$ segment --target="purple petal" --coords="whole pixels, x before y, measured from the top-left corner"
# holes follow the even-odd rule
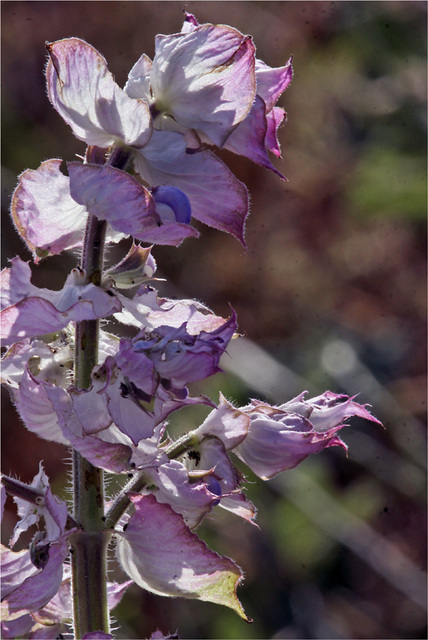
[[[57,442],[63,444],[69,444],[69,440],[63,433],[58,421],[58,417],[44,387],[26,368],[21,380],[18,391],[15,396],[15,401],[17,410],[27,429],[45,440]]]
[[[31,526],[39,521],[41,516],[44,518],[46,533],[46,542],[56,541],[60,536],[64,532],[68,513],[66,503],[57,497],[52,495],[48,479],[40,462],[39,464],[39,471],[32,481],[30,487],[43,491],[44,497],[41,497],[39,504],[34,505],[23,499],[14,496],[14,500],[17,505],[19,518],[10,541],[11,546],[15,545],[21,534]]]
[[[80,390],[73,388],[69,389],[69,393],[71,398],[73,408],[79,421],[82,426],[82,433],[86,435],[91,435],[106,429],[111,425],[112,419],[107,408],[104,396],[98,393],[92,386],[89,390]]]
[[[199,22],[198,21],[194,15],[187,12],[185,12],[185,19],[183,23],[182,29],[182,33],[188,33],[192,31],[197,27],[199,26]]]
[[[2,620],[1,625],[1,638],[5,640],[8,639],[14,639],[22,637],[29,637],[28,635],[34,625],[34,620],[32,616],[28,614],[24,614],[24,615],[14,619],[10,620]]]
[[[111,582],[107,582],[107,594],[108,606],[109,610],[114,609],[120,602],[127,589],[133,584],[132,580],[121,583]]]
[[[261,97],[257,95],[250,113],[247,117],[232,133],[227,140],[223,147],[237,154],[245,156],[257,164],[273,171],[283,179],[285,179],[283,175],[276,169],[269,159],[268,150],[272,146],[271,133],[269,127],[270,121],[266,112],[266,106]]]
[[[249,111],[255,96],[256,85],[255,76],[255,49],[250,37],[243,35],[231,27],[206,24],[196,28],[190,32],[156,37],[156,52],[150,72],[150,79],[155,111],[167,114],[184,127],[195,130],[203,139],[218,146],[222,145],[234,126],[243,120]],[[128,84],[135,81],[136,73],[133,68]]]
[[[28,577],[15,589],[6,598],[8,605],[10,611],[24,611],[31,612],[41,608],[53,597],[60,587],[62,579],[63,563],[69,552],[65,534],[56,542],[49,545],[49,558],[44,568],[35,575]]]
[[[152,278],[156,270],[156,262],[151,253],[151,247],[145,248],[134,243],[126,256],[118,263],[104,272],[104,279],[112,278],[117,288],[124,289],[132,288],[141,284]]]
[[[341,446],[346,449],[346,445],[334,434],[340,427],[331,429],[322,434],[315,431],[311,423],[304,417],[290,413],[280,412],[278,410],[274,419],[262,414],[252,413],[250,427],[247,437],[232,451],[257,475],[264,480],[272,478],[280,472],[294,468],[308,456],[317,453],[330,446]]]
[[[185,224],[189,224],[191,219],[191,208],[189,200],[185,194],[177,188],[166,186],[160,186],[153,189],[152,194],[156,204],[156,209],[163,220],[162,211],[159,205],[166,205],[171,214],[165,210],[163,215],[172,215],[174,220]]]
[[[246,496],[242,491],[226,496],[222,497],[220,503],[220,507],[232,513],[237,516],[242,518],[254,526],[259,527],[255,521],[257,511],[254,505]]]
[[[84,205],[88,211],[100,219],[108,221],[115,230],[140,240],[153,243],[178,245],[185,237],[198,236],[197,231],[180,221],[168,221],[164,222],[156,211],[156,205],[150,193],[137,180],[127,173],[109,165],[101,166],[71,162],[67,164],[70,177],[70,192],[75,201]]]
[[[206,483],[202,481],[196,482],[190,482],[188,473],[186,467],[180,462],[176,460],[172,460],[167,463],[162,465],[157,468],[149,469],[146,473],[156,487],[155,491],[155,495],[157,502],[170,505],[174,511],[182,516],[186,525],[193,530],[201,521],[206,514],[211,511],[213,505],[216,500],[211,491],[207,489]]]
[[[187,528],[181,516],[175,513],[169,505],[158,503],[153,495],[138,496],[132,495],[132,500],[137,511],[131,518],[125,531],[121,533],[117,546],[117,557],[123,569],[138,585],[154,593],[166,596],[177,596],[202,600],[224,605],[230,607],[244,619],[248,620],[236,596],[236,588],[242,579],[241,571],[229,558],[220,556],[212,551],[193,533]]]
[[[134,167],[151,186],[170,185],[178,188],[186,194],[190,202],[193,217],[208,225],[235,235],[244,245],[244,225],[248,212],[248,193],[246,187],[235,177],[221,160],[208,150],[186,153],[186,143],[183,136],[178,133],[166,131],[154,131],[150,143],[134,156]]]
[[[56,413],[61,428],[64,435],[76,450],[95,466],[114,473],[120,473],[127,464],[131,456],[131,451],[129,447],[120,443],[109,443],[95,436],[87,436],[83,434],[83,428],[73,407],[71,396],[63,389],[52,385],[44,384],[45,391]]]
[[[35,619],[41,624],[48,626],[61,623],[68,620],[72,619],[72,602],[71,579],[68,574],[69,574],[71,570],[68,565],[64,565],[64,578],[57,593],[53,597],[45,606],[33,614]]]
[[[194,336],[204,330],[209,332],[223,325],[224,319],[216,315],[206,306],[196,300],[175,300],[159,298],[153,289],[148,289],[136,295],[132,300],[124,297],[119,294],[119,298],[122,304],[122,311],[114,315],[120,322],[134,326],[140,329],[142,325],[149,329],[154,329],[164,325],[177,328],[186,323],[187,331]]]
[[[47,45],[50,58],[46,71],[49,98],[57,111],[70,126],[76,136],[88,144],[106,148],[118,141],[139,148],[148,142],[151,134],[151,120],[148,105],[142,100],[134,100],[118,87],[107,67],[106,60],[94,48],[78,38],[67,38]]]
[[[219,504],[222,507],[245,519],[252,524],[255,524],[254,520],[256,513],[254,505],[250,502],[239,488],[242,481],[242,477],[233,465],[227,453],[224,445],[222,441],[216,437],[210,436],[205,436],[197,449],[199,456],[195,465],[195,472],[202,474],[204,469],[209,470],[207,475],[204,478],[210,491],[213,491],[212,484],[213,479],[217,484],[220,491],[214,492],[220,496]],[[188,453],[189,461],[185,460],[189,466],[191,462],[191,458]]]
[[[279,158],[281,158],[281,152],[278,138],[277,131],[282,122],[285,121],[286,115],[283,109],[278,107],[274,107],[271,112],[266,115],[268,125],[265,139],[265,145],[267,150],[271,152]]]
[[[323,432],[333,427],[341,425],[343,421],[350,417],[355,416],[381,424],[364,406],[353,401],[353,399],[345,395],[340,395],[327,391],[322,395],[307,401],[313,408],[310,419],[316,431]]]
[[[186,330],[185,325],[177,329],[166,326],[160,327],[148,336],[139,334],[134,338],[132,348],[134,360],[148,357],[154,364],[156,370],[162,379],[168,379],[175,388],[182,388],[188,383],[202,379],[220,371],[218,365],[220,357],[225,350],[236,329],[236,316],[234,311],[229,319],[224,321],[223,325],[210,332],[202,331],[196,335],[192,335]],[[128,357],[132,357],[130,352]]]
[[[268,113],[272,110],[278,99],[289,85],[293,77],[292,59],[291,57],[283,67],[274,68],[270,67],[262,61],[257,59],[255,69],[257,85],[257,89],[256,93],[262,98],[266,105],[266,109]]]
[[[152,98],[150,84],[150,74],[152,66],[152,60],[144,53],[134,65],[128,75],[128,79],[126,84],[124,90],[131,98],[142,99],[149,103]]]
[[[1,599],[5,598],[21,585],[26,579],[40,573],[31,560],[30,551],[27,549],[17,552],[12,551],[1,544]]]
[[[26,170],[19,176],[18,185],[15,190],[12,198],[11,211],[14,222],[18,231],[25,241],[33,255],[36,264],[44,257],[58,254],[65,250],[81,245],[88,213],[84,207],[78,204],[71,198],[69,188],[69,179],[61,173],[60,168],[63,160],[57,159],[44,161],[37,170]],[[51,224],[54,219],[56,224]]]
[[[236,408],[224,398],[220,392],[220,398],[218,407],[211,412],[202,424],[193,433],[198,436],[200,442],[207,436],[214,436],[221,440],[227,451],[233,449],[246,437],[250,424],[250,419],[248,415],[242,411]]]
[[[105,395],[109,413],[118,429],[129,438],[135,446],[143,446],[145,440],[153,437],[157,426],[172,412],[188,405],[204,403],[212,406],[212,402],[204,396],[193,398],[187,395],[183,397],[176,397],[172,392],[168,391],[161,385],[154,387],[153,394],[148,394],[141,390],[131,381],[126,379],[124,375],[117,366],[113,358],[107,358],[104,364],[99,369],[96,374],[106,382],[99,392]],[[134,358],[126,372],[130,373],[136,360],[134,353]],[[99,438],[105,439],[105,431],[99,434]],[[148,383],[154,384],[151,378]],[[136,456],[140,458],[137,451]]]

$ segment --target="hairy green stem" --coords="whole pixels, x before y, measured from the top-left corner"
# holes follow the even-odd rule
[[[74,629],[75,639],[79,640],[87,633],[95,631],[109,632],[109,619],[107,597],[107,550],[110,534],[105,530],[104,515],[104,484],[103,471],[94,466],[76,451],[73,451],[73,475],[74,517],[81,530],[69,537],[72,548],[72,576]],[[75,357],[75,374],[74,383],[77,389],[88,389],[91,384],[91,371],[98,362],[99,320],[86,320],[76,324]],[[84,239],[81,266],[86,275],[86,282],[100,286],[102,278],[106,223],[89,214]],[[108,162],[113,166],[124,169],[129,159],[129,153],[121,149],[113,150]],[[86,162],[96,164],[104,164],[104,151],[94,147],[87,147]]]

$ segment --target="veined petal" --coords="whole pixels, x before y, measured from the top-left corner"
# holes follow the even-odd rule
[[[131,495],[136,511],[131,518],[124,532],[119,534],[117,546],[117,557],[123,569],[139,586],[159,595],[192,598],[222,604],[231,608],[243,618],[248,621],[236,595],[236,588],[242,579],[242,572],[229,558],[220,556],[212,551],[193,533],[187,528],[181,516],[175,513],[169,505],[158,503],[153,495]]]
[[[34,618],[29,614],[25,614],[21,616],[18,614],[11,614],[10,616],[6,616],[1,622],[1,636],[4,640],[9,639],[14,639],[22,637],[30,637],[29,633],[34,625]],[[20,616],[15,619],[14,615]],[[6,617],[14,618],[8,620]]]
[[[71,579],[67,570],[67,566],[64,566],[64,573],[65,578],[56,594],[43,608],[33,613],[34,619],[40,624],[51,627],[53,625],[71,621],[73,616],[72,605],[72,598]],[[113,609],[120,601],[128,587],[132,584],[132,581],[127,581],[121,584],[114,582],[107,582],[107,597],[109,610]]]
[[[166,131],[154,131],[150,143],[139,153],[134,155],[134,167],[152,187],[163,185],[175,186],[186,194],[190,202],[193,217],[208,225],[235,235],[244,245],[244,226],[248,211],[248,193],[246,187],[235,177],[221,160],[208,150],[187,153],[184,137],[178,133]]]
[[[280,126],[286,119],[285,110],[279,107],[274,107],[267,115],[267,130],[265,140],[265,145],[267,150],[273,153],[276,157],[281,158],[281,152],[277,132]]]
[[[211,331],[223,325],[224,319],[216,315],[206,306],[196,300],[174,300],[158,297],[155,291],[151,289],[147,289],[130,299],[118,294],[123,306],[121,313],[115,314],[115,318],[121,322],[141,329],[141,326],[152,329],[165,325],[177,328],[185,323],[188,333],[195,335],[203,331]]]
[[[381,424],[366,408],[365,406],[355,402],[353,399],[343,394],[336,394],[327,390],[325,393],[317,397],[308,400],[303,402],[311,407],[310,420],[317,432],[323,433],[336,426],[342,425],[345,420],[350,417],[355,416]]]
[[[276,129],[278,125],[269,117],[273,114],[266,114],[266,105],[261,97],[257,95],[251,110],[247,117],[231,134],[223,147],[237,154],[245,156],[257,164],[273,171],[283,179],[285,179],[283,175],[277,170],[269,159],[268,150],[272,150],[270,147],[272,144],[271,136],[276,142]],[[269,123],[274,123],[275,127],[275,132],[270,132]],[[278,143],[275,148],[279,148]]]
[[[46,71],[49,98],[55,108],[71,128],[76,136],[88,144],[106,148],[117,142],[139,148],[147,143],[151,135],[151,118],[147,103],[142,100],[132,99],[116,84],[103,56],[91,46],[79,38],[67,38],[46,45],[50,56]]]
[[[70,192],[75,201],[84,205],[87,210],[98,218],[109,222],[114,229],[139,240],[152,243],[177,245],[186,237],[198,235],[197,231],[186,224],[174,221],[168,221],[164,222],[156,210],[156,203],[152,196],[135,178],[123,171],[106,164],[102,166],[69,162],[68,167],[70,178]]]
[[[228,26],[206,24],[197,27],[190,32],[156,37],[156,51],[150,73],[151,87],[154,98],[154,108],[158,111],[171,115],[178,123],[198,132],[202,138],[220,147],[234,127],[245,118],[250,109],[255,96],[256,87],[255,76],[255,48],[251,38]]]
[[[44,386],[35,378],[31,374],[26,367],[22,376],[17,393],[15,395],[15,404],[20,416],[28,430],[36,434],[40,437],[46,440],[69,445],[69,440],[63,433],[58,421],[58,417],[46,393]]]
[[[19,177],[18,184],[12,197],[11,212],[17,230],[23,238],[32,253],[36,263],[46,256],[58,254],[65,250],[81,245],[88,213],[86,209],[71,198],[69,188],[69,179],[60,172],[61,159],[52,159],[43,162],[37,170],[26,170]],[[56,224],[51,224],[54,219]]]
[[[152,65],[152,60],[144,53],[134,65],[128,75],[128,79],[124,87],[124,91],[132,98],[137,99],[142,99],[149,103],[151,102],[152,98],[150,83],[150,76]]]
[[[277,415],[275,419],[253,414],[248,435],[233,451],[255,474],[264,480],[270,479],[281,472],[295,467],[311,454],[317,453],[330,446],[341,446],[346,449],[346,446],[335,434],[339,427],[322,434],[315,432],[310,421],[301,416],[292,414]]]
[[[356,416],[381,424],[364,406],[357,403],[346,395],[336,394],[328,391],[321,395],[308,400],[304,400],[305,391],[288,402],[276,407],[257,400],[252,400],[250,405],[241,409],[251,417],[249,432],[243,441],[234,449],[234,453],[254,471],[262,479],[269,479],[281,472],[293,468],[310,455],[332,446],[339,446],[347,450],[347,445],[335,434],[346,425],[343,422],[348,418]]]

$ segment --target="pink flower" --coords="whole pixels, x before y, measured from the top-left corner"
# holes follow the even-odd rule
[[[310,455],[332,446],[340,446],[347,449],[346,444],[335,434],[345,426],[344,421],[351,416],[357,416],[381,424],[364,406],[357,403],[347,396],[334,394],[328,391],[321,396],[305,401],[303,392],[297,398],[277,407],[255,400],[241,410],[249,415],[251,421],[248,433],[233,451],[257,475],[266,481],[281,472],[295,467]]]

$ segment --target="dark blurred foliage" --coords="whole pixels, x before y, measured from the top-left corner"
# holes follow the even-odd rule
[[[219,389],[242,405],[250,395],[281,403],[306,388],[315,394],[328,389],[359,396],[360,402],[369,402],[387,430],[356,420],[344,433],[350,452],[328,450],[266,484],[249,475],[248,494],[258,507],[258,529],[218,509],[198,531],[212,548],[235,559],[247,575],[239,595],[254,623],[248,626],[233,613],[211,604],[160,598],[133,587],[115,612],[121,626],[118,638],[145,638],[157,627],[165,632],[179,630],[181,638],[425,638],[426,501],[425,496],[426,333],[426,2],[2,2],[2,169],[3,263],[16,254],[31,258],[9,222],[8,207],[18,174],[50,157],[70,158],[85,151],[47,101],[44,82],[45,42],[76,35],[94,45],[106,58],[119,84],[124,85],[128,70],[144,51],[153,58],[155,34],[180,31],[184,6],[202,22],[224,22],[254,36],[258,56],[271,66],[281,66],[293,53],[295,77],[280,103],[288,111],[288,123],[280,130],[284,161],[276,163],[288,182],[230,153],[221,155],[251,192],[252,212],[246,230],[247,252],[231,237],[203,227],[201,240],[188,240],[179,248],[155,248],[159,271],[169,282],[158,287],[162,294],[199,298],[223,316],[236,309],[244,339],[235,342],[223,362],[226,371],[203,384],[203,390],[216,400]],[[29,481],[36,473],[41,458],[56,491],[63,492],[68,451],[29,434],[17,418],[5,394],[3,421],[3,470]],[[71,254],[47,260],[34,270],[34,283],[59,289],[78,257]],[[196,424],[207,412],[179,412],[174,427],[180,432]],[[7,539],[15,518],[13,507],[7,512],[3,538]],[[112,261],[126,249],[122,246],[109,253]]]

